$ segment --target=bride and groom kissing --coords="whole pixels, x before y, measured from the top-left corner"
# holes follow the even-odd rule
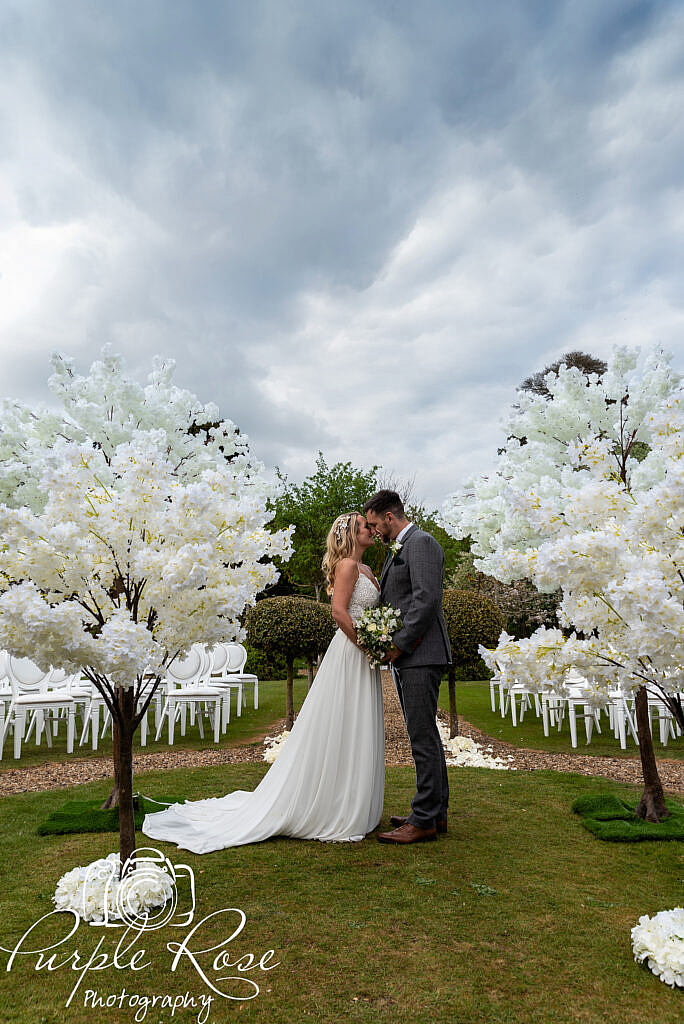
[[[409,814],[390,817],[393,830],[377,834],[378,841],[402,846],[433,839],[447,830],[448,782],[444,752],[436,723],[438,692],[444,666],[450,662],[450,647],[442,610],[444,554],[437,540],[408,521],[398,493],[381,489],[363,505],[363,513],[351,512],[338,516],[328,533],[324,563],[334,618],[338,627],[293,727],[278,756],[254,791],[233,791],[221,797],[178,803],[144,817],[143,834],[200,854],[278,836],[331,841],[359,841],[378,827],[383,812],[385,771],[383,702],[379,668],[372,665],[358,640],[356,624],[365,610],[385,603],[400,610],[402,622],[383,661],[391,668],[405,722],[416,770],[416,791]],[[390,547],[379,582],[362,558],[377,536]]]

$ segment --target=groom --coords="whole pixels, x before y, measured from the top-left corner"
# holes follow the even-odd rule
[[[393,637],[393,645],[385,659],[391,666],[410,741],[416,772],[417,789],[408,817],[393,816],[390,820],[395,830],[377,835],[380,842],[404,845],[436,838],[437,832],[447,832],[448,783],[444,751],[436,723],[438,693],[444,666],[451,662],[451,652],[442,607],[444,552],[435,538],[408,522],[398,493],[388,490],[380,490],[364,504],[363,512],[372,531],[391,547],[380,577],[382,602],[401,610],[402,627]]]

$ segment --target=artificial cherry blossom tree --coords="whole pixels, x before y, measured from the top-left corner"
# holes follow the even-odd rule
[[[600,700],[616,685],[636,697],[636,716],[645,789],[636,814],[656,822],[667,815],[652,744],[648,706],[649,694],[661,700],[684,728],[684,715],[679,693],[684,687],[684,394],[669,357],[656,348],[646,353],[619,347],[601,379],[563,367],[546,378],[550,397],[520,391],[507,423],[509,439],[492,476],[476,478],[448,501],[444,513],[449,529],[458,537],[471,536],[478,568],[505,583],[528,578],[543,593],[562,588],[558,628],[540,628],[529,638],[515,641],[503,632],[496,650],[482,653],[491,668],[507,679],[522,678],[538,688],[563,692],[566,672],[574,665],[584,673]]]
[[[191,394],[172,385],[173,364],[156,360],[146,387],[126,377],[121,359],[107,354],[82,378],[67,360],[55,356],[50,388],[63,407],[59,413],[4,402],[0,427],[0,647],[40,664],[84,673],[102,695],[116,726],[115,772],[118,776],[121,860],[124,864],[135,848],[132,778],[132,738],[167,667],[194,644],[242,638],[239,615],[277,575],[270,558],[288,558],[290,531],[267,531],[269,490],[260,464],[251,459],[245,437],[211,405],[203,405]]]

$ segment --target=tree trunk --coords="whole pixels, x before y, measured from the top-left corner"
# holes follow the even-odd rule
[[[287,664],[286,704],[286,729],[291,730],[294,723],[293,681],[293,659],[288,659]]]
[[[136,710],[134,689],[117,688],[117,700],[121,709],[123,721],[119,737],[119,811],[120,833],[120,855],[122,867],[135,852],[136,844],[134,815],[132,746],[134,730],[133,726]],[[134,868],[134,863],[131,863],[129,870]]]
[[[307,662],[307,694],[310,689],[313,683],[314,677],[314,667],[313,662],[310,658]]]
[[[643,777],[645,786],[641,800],[635,811],[637,816],[651,822],[659,822],[670,815],[665,805],[664,795],[655,757],[648,710],[648,694],[645,687],[641,687],[637,692],[635,701],[636,711],[636,717]]]
[[[458,735],[458,720],[456,703],[455,680],[455,670],[450,665],[448,675],[449,701],[450,727],[450,739]]]
[[[114,778],[114,785],[112,790],[100,809],[105,810],[118,806],[119,801],[119,730],[117,716],[112,715],[112,735],[113,745],[112,749]]]

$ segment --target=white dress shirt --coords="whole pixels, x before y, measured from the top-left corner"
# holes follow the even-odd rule
[[[406,527],[405,526],[395,538],[394,542],[402,543],[404,537],[413,524],[409,522]]]

